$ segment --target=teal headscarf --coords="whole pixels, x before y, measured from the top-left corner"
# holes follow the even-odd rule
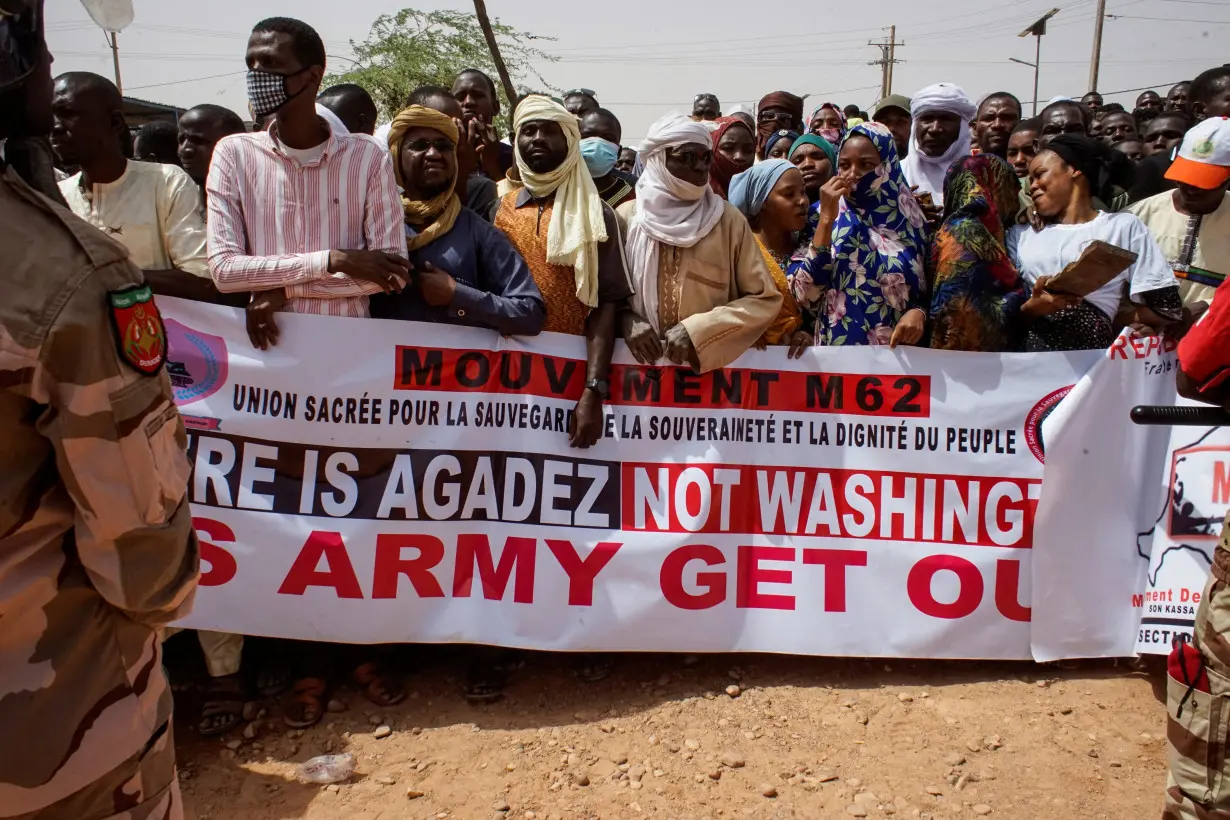
[[[729,202],[748,218],[758,214],[780,178],[787,171],[795,167],[792,163],[784,159],[764,160],[754,165],[748,170],[733,176],[729,188]]]
[[[837,152],[834,146],[824,138],[818,135],[809,133],[801,136],[792,144],[788,156],[792,157],[799,147],[805,144],[810,144],[819,148],[823,151],[830,161],[832,168],[835,174],[837,167]]]

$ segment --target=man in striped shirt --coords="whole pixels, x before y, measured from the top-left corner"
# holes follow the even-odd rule
[[[275,115],[269,131],[225,137],[216,147],[207,181],[209,268],[220,292],[257,292],[249,309],[249,330],[255,344],[262,349],[276,342],[278,332],[270,314],[275,310],[349,317],[368,317],[368,295],[402,290],[409,275],[401,205],[389,153],[368,135],[334,133],[315,110],[315,100],[325,69],[325,51],[319,35],[305,23],[287,18],[270,18],[255,25],[247,47],[248,92],[254,116]]]

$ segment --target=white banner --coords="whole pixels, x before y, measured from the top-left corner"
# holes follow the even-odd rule
[[[1143,594],[1134,596],[1134,603],[1142,615],[1135,645],[1136,651],[1145,654],[1167,654],[1177,634],[1190,634],[1230,500],[1230,428],[1177,427],[1165,430],[1169,446],[1163,464],[1164,483],[1155,503],[1148,510],[1148,528],[1140,532],[1139,541],[1150,558]],[[1182,399],[1179,404],[1195,404]]]
[[[1047,450],[1043,500],[1038,510],[1037,544],[1033,569],[1034,609],[1033,651],[1039,662],[1072,657],[1123,657],[1133,655],[1139,610],[1133,603],[1143,584],[1148,560],[1148,545],[1137,536],[1152,525],[1162,493],[1162,464],[1170,428],[1137,426],[1130,421],[1130,408],[1139,405],[1169,405],[1175,403],[1175,343],[1161,337],[1138,338],[1125,331],[1078,383],[1043,426]]]
[[[1038,630],[1038,591],[1057,585],[1034,566],[1034,552],[1114,553],[1121,545],[1107,540],[1042,544],[1034,523],[1043,480],[1042,422],[1081,378],[1126,379],[1140,363],[1094,351],[1074,354],[964,354],[905,348],[815,348],[793,363],[782,348],[750,352],[721,372],[698,377],[685,368],[641,368],[618,346],[603,440],[587,451],[567,445],[568,417],[584,384],[584,340],[552,334],[526,339],[449,326],[280,314],[280,344],[266,353],[250,347],[240,311],[163,298],[177,399],[190,431],[191,499],[206,568],[195,611],[184,625],[250,634],[354,642],[473,642],[542,649],[788,652],[802,654],[955,658],[1030,658]],[[1092,602],[1130,601],[1135,586],[1065,578],[1082,584]],[[1077,493],[1069,493],[1057,520],[1099,517]],[[1101,642],[1064,641],[1068,655],[1098,654]],[[1116,612],[1118,627],[1130,642],[1136,625]],[[1131,484],[1130,475],[1102,475],[1103,480]],[[1121,495],[1114,513],[1137,501]]]

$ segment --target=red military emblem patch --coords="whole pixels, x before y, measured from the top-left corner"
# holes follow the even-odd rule
[[[117,345],[121,358],[139,372],[150,376],[157,375],[166,361],[167,342],[165,328],[151,289],[147,283],[117,291],[110,291],[109,296],[112,318],[117,336]]]

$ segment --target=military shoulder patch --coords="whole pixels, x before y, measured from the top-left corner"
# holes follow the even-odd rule
[[[153,293],[148,284],[144,284],[108,292],[112,319],[117,338],[117,345],[121,358],[140,373],[153,377],[161,370],[166,360],[167,338],[162,318],[155,303]]]

